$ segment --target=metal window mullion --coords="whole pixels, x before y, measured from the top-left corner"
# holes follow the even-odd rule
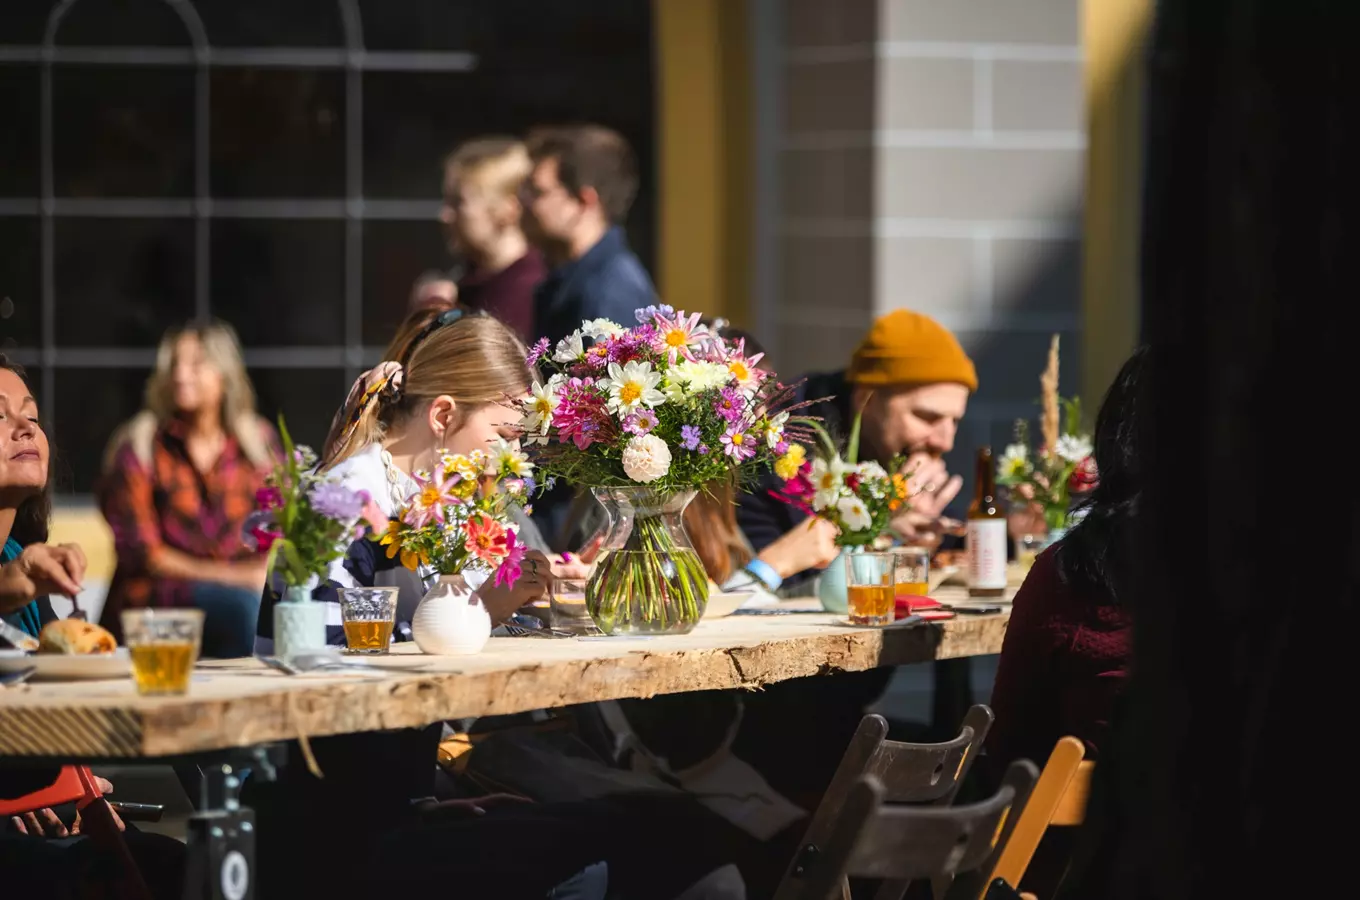
[[[346,173],[345,178],[344,354],[346,382],[355,378],[363,368],[365,359],[362,337],[363,224],[364,220],[363,175],[363,85],[362,76],[365,58],[361,16],[356,0],[337,0],[346,41],[345,122]]]
[[[53,82],[52,63],[47,51],[51,49],[49,39],[41,66],[40,86],[40,189],[41,301],[41,373],[42,409],[49,429],[56,429],[55,364],[56,349],[55,334],[56,317],[55,300],[55,250],[53,132]],[[62,11],[59,7],[54,17]]]
[[[195,231],[195,317],[200,320],[208,319],[211,311],[211,253],[210,249],[212,204],[210,170],[211,89],[210,50],[204,46],[196,53],[195,88],[195,198],[194,209]]]

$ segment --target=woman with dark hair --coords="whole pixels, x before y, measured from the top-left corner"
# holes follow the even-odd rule
[[[73,597],[79,592],[86,564],[84,555],[76,545],[46,545],[50,512],[49,444],[38,418],[37,405],[28,388],[22,369],[0,355],[0,547],[0,613],[6,621],[36,638],[43,625],[55,618],[47,594],[58,593]]]
[[[1082,504],[1083,517],[1062,540],[1039,555],[1013,603],[991,699],[995,719],[986,743],[985,771],[997,779],[1011,761],[1024,758],[1042,765],[1060,737],[1071,735],[1084,741],[1087,759],[1097,760],[1111,744],[1111,725],[1127,679],[1132,658],[1133,625],[1130,605],[1132,556],[1130,548],[1143,482],[1143,448],[1147,439],[1143,394],[1151,351],[1139,348],[1120,370],[1097,415],[1093,450],[1100,480]],[[1073,836],[1070,829],[1050,829],[1030,864],[1021,887],[1040,896],[1052,896],[1069,864]]]
[[[1124,684],[1131,656],[1132,622],[1128,601],[1130,575],[1128,546],[1141,488],[1140,447],[1143,427],[1138,393],[1148,364],[1148,349],[1140,347],[1123,366],[1098,412],[1093,448],[1100,480],[1083,504],[1084,516],[1065,538],[1039,555],[1014,601],[991,701],[996,718],[987,741],[988,753],[997,772],[1019,757],[1043,763],[1059,737],[1072,735],[1085,741],[1088,759],[1098,757],[1109,736],[1109,724],[1115,700]]]

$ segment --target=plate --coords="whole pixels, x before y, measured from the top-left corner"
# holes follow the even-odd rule
[[[726,617],[730,615],[737,609],[746,603],[755,595],[755,591],[737,591],[733,592],[716,592],[709,595],[706,607],[702,618],[706,619]]]
[[[119,648],[111,654],[68,655],[64,654],[29,654],[16,650],[0,650],[0,672],[11,672],[34,666],[36,670],[31,677],[32,680],[83,680],[124,678],[131,675],[130,657],[126,648]]]

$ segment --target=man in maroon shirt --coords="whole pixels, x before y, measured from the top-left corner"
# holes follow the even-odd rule
[[[509,325],[526,343],[535,339],[533,289],[546,278],[547,270],[541,253],[529,245],[521,226],[522,207],[517,194],[531,167],[524,144],[513,138],[492,137],[473,140],[460,146],[446,159],[441,214],[451,253],[466,261],[467,269],[457,284],[457,304],[489,313]]]

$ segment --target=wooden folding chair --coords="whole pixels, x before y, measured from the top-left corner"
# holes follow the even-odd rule
[[[773,900],[788,900],[807,896],[802,887],[812,870],[823,868],[826,843],[844,809],[851,788],[866,775],[875,777],[888,803],[949,805],[981,749],[994,717],[987,705],[974,705],[966,715],[957,738],[938,744],[917,744],[887,740],[888,723],[879,715],[867,715],[861,722],[806,831],[799,850],[791,862],[775,894]],[[848,882],[843,878],[842,895],[850,898]]]
[[[1039,774],[1033,764],[1023,759],[1012,764],[999,791],[989,799],[973,804],[949,807],[885,806],[888,791],[872,774],[859,779],[848,794],[843,809],[827,838],[821,865],[809,869],[807,876],[798,882],[795,900],[832,900],[841,894],[844,879],[849,876],[882,879],[885,885],[906,885],[917,879],[930,879],[949,884],[942,900],[976,900],[998,856],[1002,852]]]
[[[1040,843],[1050,826],[1072,826],[1083,822],[1093,763],[1084,759],[1084,745],[1077,737],[1060,738],[1044,767],[1006,847],[992,872],[992,878],[1001,878],[1011,885],[1019,885]]]
[[[74,803],[81,816],[82,831],[90,839],[119,859],[124,872],[123,895],[136,900],[150,900],[150,892],[115,822],[113,813],[89,768],[82,766],[67,766],[62,768],[57,779],[52,785],[19,798],[8,800],[0,799],[0,819],[23,814],[68,803]]]

